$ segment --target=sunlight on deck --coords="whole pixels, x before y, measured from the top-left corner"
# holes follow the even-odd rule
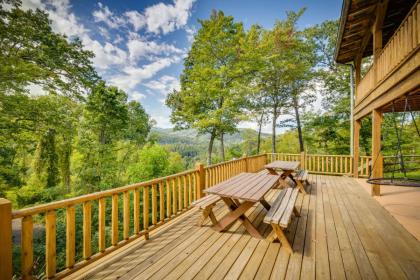
[[[292,221],[287,232],[288,239],[292,241],[294,254],[290,255],[278,244],[252,238],[245,232],[244,227],[237,221],[228,232],[219,233],[212,230],[207,222],[202,228],[196,226],[197,211],[191,210],[153,233],[148,241],[141,240],[123,248],[68,277],[68,279],[236,279],[273,279],[294,278],[343,279],[347,278],[384,279],[420,279],[420,243],[408,232],[352,178],[343,177],[310,175],[311,186],[307,186],[308,195],[299,194],[297,206],[301,213],[301,217]],[[261,222],[266,212],[261,205],[250,209],[247,214],[260,231],[269,232],[271,228]],[[223,204],[219,203],[216,208],[216,216],[221,217],[227,210]],[[279,191],[274,189],[268,196],[268,200],[272,201]]]

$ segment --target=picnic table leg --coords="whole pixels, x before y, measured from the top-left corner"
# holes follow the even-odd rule
[[[273,229],[273,230],[277,236],[277,237],[280,242],[284,247],[288,253],[293,253],[292,247],[291,246],[286,236],[281,228],[278,224],[271,224]]]
[[[269,203],[263,198],[260,202],[264,207],[267,211],[270,210],[271,207]]]
[[[207,206],[203,211],[202,209],[202,214],[197,223],[197,225],[201,227],[204,223],[207,218],[209,217],[213,225],[217,224],[217,220],[212,210],[214,204]]]
[[[299,189],[301,193],[306,194],[306,192],[303,185],[301,181],[298,180],[297,182],[297,186]]]
[[[245,212],[255,204],[255,202],[246,201],[238,206],[231,198],[222,198],[225,203],[227,204],[231,211],[231,212],[226,215],[215,225],[212,228],[217,231],[222,231],[226,229],[234,223],[239,218],[242,222],[242,223],[251,236],[256,237],[254,238],[262,239],[263,237],[244,214]]]

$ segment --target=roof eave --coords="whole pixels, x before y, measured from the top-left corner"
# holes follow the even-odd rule
[[[341,11],[340,22],[339,32],[338,35],[338,39],[336,43],[334,58],[336,62],[342,63],[344,62],[338,61],[337,62],[340,47],[344,30],[347,19],[347,15],[350,7],[351,1],[352,0],[344,0],[343,3]]]

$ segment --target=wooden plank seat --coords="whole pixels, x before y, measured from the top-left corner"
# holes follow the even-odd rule
[[[213,225],[216,225],[218,222],[214,214],[212,209],[219,200],[221,200],[221,197],[216,195],[210,194],[209,194],[205,196],[204,197],[197,200],[192,203],[193,206],[199,208],[202,214],[199,218],[198,222],[198,226],[202,226],[206,219],[209,217]]]
[[[287,228],[291,220],[292,213],[294,213],[296,217],[300,216],[295,206],[298,194],[298,188],[286,188],[281,190],[278,196],[272,205],[270,209],[266,215],[264,219],[264,223],[270,224],[273,229],[271,233],[268,237],[268,240],[271,241],[278,239],[288,252],[291,253],[293,252],[292,248],[283,230]]]
[[[301,192],[301,193],[306,194],[306,192],[304,188],[304,184],[305,184],[309,185],[308,176],[308,171],[306,170],[298,170],[294,176],[295,181],[296,179],[296,184],[298,188]]]

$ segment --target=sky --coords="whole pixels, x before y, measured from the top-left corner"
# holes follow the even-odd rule
[[[169,120],[170,110],[164,103],[167,93],[175,89],[179,89],[179,76],[182,72],[184,59],[191,45],[194,34],[200,27],[198,19],[207,19],[213,9],[221,10],[227,15],[233,16],[235,20],[243,22],[246,29],[255,23],[270,29],[277,19],[284,19],[287,11],[307,8],[298,23],[298,28],[303,28],[320,23],[325,20],[339,18],[342,2],[338,0],[276,0],[269,1],[223,0],[181,0],[159,1],[127,0],[123,1],[113,0],[96,1],[80,0],[23,0],[23,8],[28,9],[40,8],[48,12],[54,31],[65,35],[70,39],[79,37],[86,48],[96,54],[93,63],[98,72],[107,83],[118,87],[125,91],[131,100],[137,100],[143,105],[147,112],[157,123],[158,127],[166,128],[173,127]],[[257,128],[254,123],[241,123],[240,127]],[[267,126],[262,129],[267,132],[271,129]]]

